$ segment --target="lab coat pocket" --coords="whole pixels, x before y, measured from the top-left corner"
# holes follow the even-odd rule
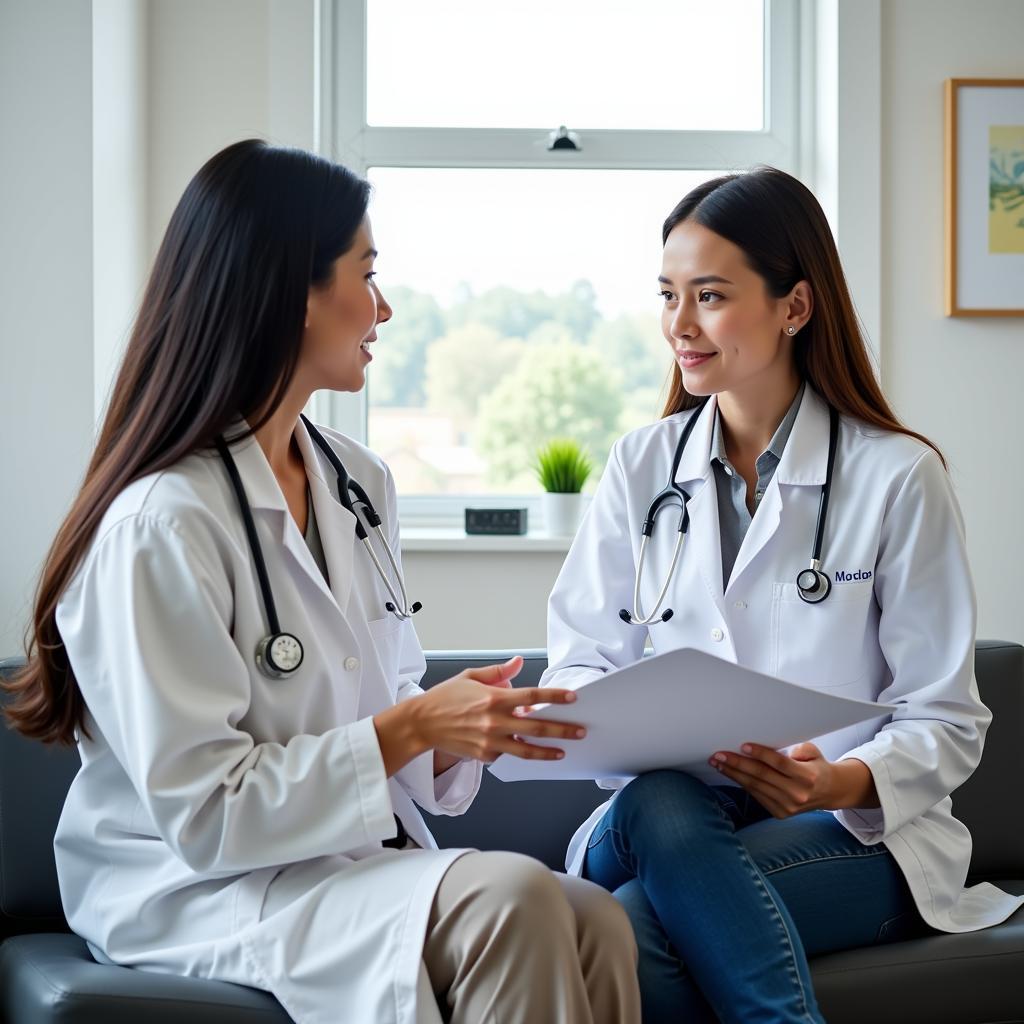
[[[801,599],[795,583],[774,583],[771,617],[772,674],[786,680],[817,689],[834,689],[855,683],[865,672],[865,645],[874,598],[872,580],[834,584],[828,598],[813,605]]]
[[[383,618],[368,621],[367,626],[384,679],[393,699],[397,692],[402,636],[403,621],[390,613]]]

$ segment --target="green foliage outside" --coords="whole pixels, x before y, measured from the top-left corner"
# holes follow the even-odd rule
[[[429,348],[446,330],[445,316],[435,299],[406,287],[399,286],[388,289],[387,298],[394,311],[393,319],[378,329],[379,344],[375,345],[373,370],[369,385],[371,401],[376,405],[389,406],[420,407],[425,403],[425,367]]]
[[[486,459],[488,480],[502,490],[535,489],[534,461],[539,448],[556,437],[578,440],[600,474],[612,442],[626,430],[657,418],[671,361],[656,315],[624,315],[608,320],[602,319],[591,282],[579,281],[566,291],[555,295],[499,287],[475,296],[467,287],[452,306],[443,309],[432,297],[404,287],[387,288],[386,295],[395,312],[392,321],[381,326],[368,386],[372,406],[431,410],[451,418],[462,441]]]
[[[583,345],[562,345],[531,351],[512,374],[504,378],[482,402],[476,429],[476,446],[487,461],[489,481],[503,489],[528,488],[533,484],[531,468],[536,450],[554,437],[572,437],[602,465],[614,440],[619,436],[623,398],[617,377],[597,354]]]
[[[584,342],[599,319],[593,286],[587,281],[578,281],[566,292],[552,296],[540,291],[525,293],[509,287],[494,288],[478,296],[469,295],[449,311],[448,322],[453,326],[475,323],[491,326],[507,337],[525,338],[540,324],[551,321],[566,327],[577,341]]]
[[[492,390],[496,382],[516,369],[527,346],[520,339],[505,337],[493,327],[476,323],[468,323],[452,330],[430,346],[426,360],[426,404],[429,409],[452,416],[461,432],[468,433],[476,417],[481,400]]]

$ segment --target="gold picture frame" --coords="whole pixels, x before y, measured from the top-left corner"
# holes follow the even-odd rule
[[[946,246],[945,314],[950,317],[1003,317],[1024,316],[1024,79],[952,78],[945,82]]]

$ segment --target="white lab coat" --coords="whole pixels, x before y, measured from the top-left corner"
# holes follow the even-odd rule
[[[267,627],[255,569],[234,493],[218,456],[195,455],[127,487],[111,504],[82,567],[58,606],[58,626],[87,705],[90,739],[80,738],[82,768],[70,789],[54,842],[62,899],[71,927],[88,941],[98,958],[161,972],[227,980],[270,990],[298,1023],[440,1021],[421,960],[426,923],[438,882],[461,851],[439,851],[414,803],[434,813],[462,814],[479,788],[480,762],[462,762],[435,779],[429,752],[387,779],[371,715],[417,693],[425,662],[413,626],[384,611],[386,592],[354,531],[354,517],[336,501],[336,476],[300,422],[297,431],[329,570],[329,588],[305,545],[262,450],[253,438],[233,449],[259,534],[282,629],[296,634],[304,646],[304,662],[292,678],[270,680],[257,671],[253,654]],[[393,480],[380,459],[342,434],[323,432],[375,504],[395,552],[399,544]],[[394,851],[379,844],[396,833],[394,812],[423,850]]]
[[[991,713],[980,701],[973,675],[976,611],[960,512],[948,477],[934,451],[914,439],[842,417],[823,550],[823,567],[835,581],[830,597],[816,606],[799,600],[796,574],[809,564],[821,486],[825,479],[829,430],[827,406],[808,386],[779,465],[745,536],[727,586],[723,588],[717,494],[709,457],[716,400],[708,401],[688,442],[676,479],[691,494],[689,533],[665,604],[675,615],[648,628],[655,653],[689,646],[765,673],[846,697],[895,703],[896,713],[814,739],[828,759],[859,758],[871,769],[881,808],[835,811],[836,818],[865,844],[885,843],[903,872],[924,920],[939,930],[958,933],[1000,923],[1024,902],[987,883],[964,888],[971,852],[969,830],[952,816],[950,795],[977,766]],[[571,688],[641,658],[648,630],[619,620],[619,609],[631,610],[642,523],[653,497],[665,487],[677,439],[691,414],[689,410],[630,433],[617,442],[549,601],[549,666],[542,684]],[[676,540],[677,513],[671,507],[660,514],[645,566],[641,608],[653,608]],[[570,872],[580,872],[588,837],[609,805],[597,809],[573,837],[566,860]],[[606,779],[604,786],[615,790],[623,783]]]

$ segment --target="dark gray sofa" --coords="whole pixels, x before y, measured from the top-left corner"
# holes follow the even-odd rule
[[[233,1024],[289,1021],[281,1006],[268,994],[224,983],[164,976],[96,964],[82,941],[68,931],[61,910],[53,860],[52,838],[64,796],[79,763],[75,751],[47,749],[0,728],[0,1024],[126,1024],[144,1020],[149,1024]],[[898,1024],[986,1024],[1024,1022],[1024,914],[1023,910],[1001,926],[967,935],[943,935],[818,957],[812,963],[814,983],[825,1017],[835,1024],[871,1021]],[[954,795],[954,811],[970,826],[975,842],[971,877],[995,881],[1012,892],[1024,893],[1024,794],[1016,780],[1022,776],[1018,743],[1024,735],[1024,647],[1000,641],[978,641],[976,666],[981,695],[995,714],[982,763],[975,775]],[[559,870],[571,832],[606,795],[588,782],[500,784],[486,772],[481,792],[469,813],[459,818],[430,818],[439,845],[520,850]],[[428,655],[427,686],[469,667],[503,660],[507,652],[435,652]],[[529,652],[517,685],[532,685],[545,666],[544,652]],[[0,676],[17,663],[0,661]]]

